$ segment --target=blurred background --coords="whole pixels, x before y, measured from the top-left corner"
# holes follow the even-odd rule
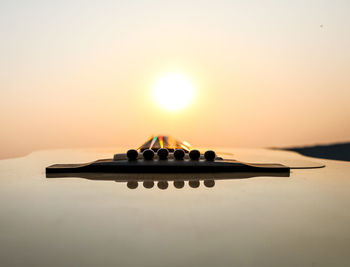
[[[350,141],[350,1],[344,0],[327,1],[317,0],[289,1],[233,1],[167,1],[87,1],[12,1],[0,1],[0,158],[22,155],[40,149],[103,146],[125,146],[136,147],[152,134],[170,134],[185,140],[196,146],[271,147],[297,146]],[[194,89],[194,97],[188,105],[176,111],[169,110],[155,101],[154,87],[157,81],[170,73],[177,73],[190,81]],[[162,102],[181,102],[185,92],[174,90],[166,95]]]

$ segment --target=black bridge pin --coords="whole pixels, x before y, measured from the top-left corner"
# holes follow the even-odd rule
[[[130,189],[136,189],[138,186],[138,182],[136,181],[128,181],[127,183],[127,187]]]
[[[175,188],[179,189],[183,188],[185,184],[184,181],[177,180],[173,182]]]
[[[194,188],[198,188],[200,186],[200,182],[197,180],[191,180],[188,182],[190,187]]]
[[[154,154],[153,150],[149,149],[145,149],[147,150],[144,150],[142,154],[145,160],[152,160],[154,158]]]
[[[208,161],[214,161],[216,157],[216,153],[212,150],[207,150],[204,154],[205,159]]]
[[[154,185],[154,181],[144,181],[143,184],[144,187],[148,189],[152,188]]]
[[[158,185],[157,183],[158,188],[164,190],[168,188],[168,182],[166,181],[158,181]]]
[[[167,148],[160,148],[157,152],[157,154],[160,160],[164,160],[168,159],[169,152]]]
[[[215,181],[213,180],[204,180],[204,185],[209,188],[216,186],[215,185]]]
[[[177,160],[183,160],[185,155],[185,153],[183,149],[176,149],[173,155],[175,156],[173,157]]]
[[[137,160],[138,156],[138,151],[134,149],[129,149],[131,150],[128,150],[126,154],[129,161],[130,160]]]
[[[200,152],[198,150],[194,149],[195,150],[191,150],[189,153],[189,156],[191,160],[199,160],[200,156]]]

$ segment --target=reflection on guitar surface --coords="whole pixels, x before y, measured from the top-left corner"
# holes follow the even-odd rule
[[[269,173],[265,172],[260,173],[256,172],[237,172],[233,173],[204,173],[196,174],[192,173],[188,174],[182,174],[178,173],[170,174],[152,174],[148,173],[142,174],[135,174],[127,173],[123,174],[115,173],[47,173],[46,178],[80,178],[98,181],[114,181],[120,183],[125,183],[129,189],[134,189],[138,188],[139,184],[142,184],[145,189],[152,189],[156,184],[158,188],[164,190],[168,188],[171,183],[173,184],[174,188],[180,189],[185,187],[186,183],[190,188],[198,188],[202,184],[208,188],[213,188],[218,180],[226,180],[243,179],[257,177],[288,177],[290,176],[288,172],[273,172]]]

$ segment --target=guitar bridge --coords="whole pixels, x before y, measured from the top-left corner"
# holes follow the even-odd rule
[[[212,150],[208,150],[203,153],[196,149],[194,149],[186,142],[182,142],[168,136],[160,136],[153,136],[137,149],[131,149],[122,154],[115,154],[112,159],[104,159],[82,164],[56,164],[46,168],[46,173],[222,173],[243,172],[290,173],[290,168],[281,164],[265,164],[241,162],[233,159],[225,159],[219,156]]]

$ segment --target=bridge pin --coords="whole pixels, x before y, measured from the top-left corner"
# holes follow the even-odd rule
[[[174,158],[177,160],[183,160],[185,155],[185,153],[183,149],[176,149],[174,153]]]
[[[157,152],[157,154],[160,160],[166,160],[168,158],[169,152],[167,148],[160,148]]]
[[[154,181],[144,181],[143,184],[144,187],[148,189],[152,188],[154,185]]]
[[[189,152],[189,156],[191,160],[199,160],[200,156],[200,152],[197,150],[192,150]]]
[[[127,183],[127,187],[130,189],[136,189],[138,186],[138,182],[136,181],[128,181]]]
[[[173,184],[174,182],[174,187],[178,189],[179,189],[183,188],[185,183],[183,182],[185,181],[174,181]]]
[[[209,150],[205,152],[204,155],[205,159],[208,161],[214,161],[216,157],[216,155],[214,151],[213,150]]]
[[[204,185],[209,188],[216,186],[215,185],[215,181],[213,180],[204,180]]]
[[[166,181],[159,181],[157,185],[159,189],[160,189],[164,190],[168,188],[168,182]]]
[[[154,153],[151,149],[148,149],[144,150],[142,154],[145,160],[152,160],[154,157]]]
[[[189,182],[189,186],[193,188],[198,188],[200,186],[200,182],[197,180],[190,180]]]
[[[128,150],[126,154],[129,161],[130,160],[137,160],[138,156],[138,151],[134,149],[129,149],[131,150]]]

